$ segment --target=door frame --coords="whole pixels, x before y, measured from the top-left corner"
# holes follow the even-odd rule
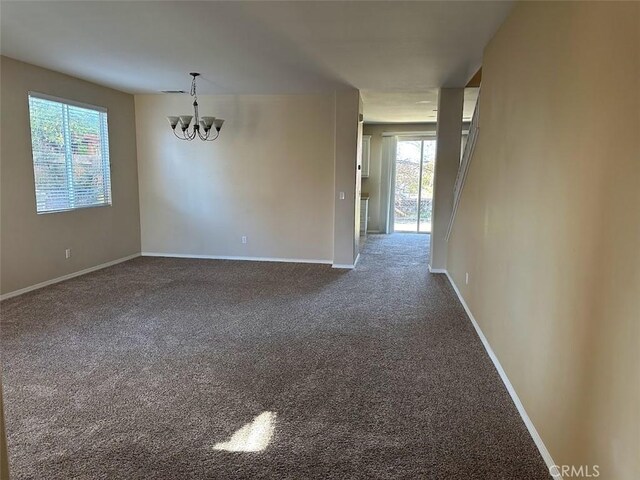
[[[392,233],[409,234],[431,234],[433,229],[427,232],[420,232],[420,207],[422,196],[422,179],[424,164],[424,141],[432,141],[437,142],[437,132],[435,131],[419,132],[401,132],[403,133],[393,132],[387,134],[397,136],[397,143],[404,141],[420,141],[420,165],[419,178],[418,201],[418,210],[416,226],[416,231],[395,231],[395,215],[394,218],[394,224],[391,230]],[[396,155],[392,160],[394,164],[393,170],[394,174],[392,181],[394,185],[391,190],[393,198],[390,199],[390,204],[395,206],[395,185],[396,179],[395,175],[397,158],[397,145],[396,147]],[[435,171],[434,173],[434,184],[435,182]],[[384,135],[387,135],[386,131]]]

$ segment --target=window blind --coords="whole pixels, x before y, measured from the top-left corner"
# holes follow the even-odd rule
[[[107,113],[105,108],[90,106],[29,92],[29,104],[36,202],[37,213],[49,213],[96,206],[111,205],[111,185],[108,140]]]

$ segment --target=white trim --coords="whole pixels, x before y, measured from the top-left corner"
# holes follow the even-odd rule
[[[333,263],[332,268],[337,269],[353,269],[355,268],[355,264],[334,264]]]
[[[81,108],[95,111],[103,113],[108,113],[108,109],[106,107],[94,105],[70,99],[55,96],[34,91],[28,91],[28,97],[38,98],[44,100],[51,101]]]
[[[0,296],[0,301],[24,294],[25,293],[32,291],[54,284],[61,282],[96,271],[127,261],[140,256],[140,253],[136,253],[125,257],[91,267],[43,282],[11,292],[1,295]]]
[[[332,268],[341,269],[355,269],[356,265],[358,262],[360,257],[360,253],[359,252],[353,264],[337,264],[333,263]]]
[[[549,469],[556,465],[551,456],[543,441],[526,411],[507,375],[473,315],[454,281],[448,271],[444,271],[459,300],[464,308],[482,343],[500,376],[529,432],[541,455]],[[553,480],[563,480],[560,475],[555,475]]]
[[[387,132],[383,132],[381,136],[386,137],[390,136],[407,137],[436,137],[436,129],[430,131],[417,131],[411,132],[412,131],[392,132],[394,131]]]
[[[447,274],[447,273],[446,269],[435,269],[430,266],[432,265],[428,265],[428,269],[430,273],[435,274]]]
[[[173,253],[151,252],[142,252],[141,256],[156,257],[179,258],[199,259],[222,260],[250,261],[265,262],[303,263],[322,264],[331,264],[332,260],[308,259],[300,259],[271,257],[259,257],[237,256],[211,255],[189,254]]]

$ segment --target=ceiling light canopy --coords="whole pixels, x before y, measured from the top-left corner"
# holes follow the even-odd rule
[[[182,140],[193,140],[197,137],[204,141],[212,141],[218,138],[223,124],[225,120],[209,116],[199,117],[196,87],[196,79],[201,74],[194,72],[189,74],[193,77],[190,94],[194,99],[193,105],[194,111],[194,115],[190,115],[168,116],[167,118],[176,137]],[[215,129],[216,133],[212,136],[212,129]],[[175,130],[179,125],[180,131]],[[191,123],[195,116],[195,118],[192,126]]]

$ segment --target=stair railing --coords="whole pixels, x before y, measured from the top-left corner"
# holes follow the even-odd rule
[[[479,131],[479,116],[480,94],[478,97],[472,118],[467,139],[455,182],[453,195],[454,199],[452,212],[446,236],[446,241],[448,241],[452,230],[464,185],[477,140]]]

